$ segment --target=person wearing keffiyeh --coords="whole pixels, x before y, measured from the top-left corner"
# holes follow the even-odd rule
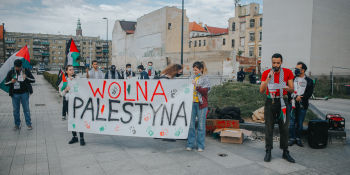
[[[208,77],[205,75],[207,71],[206,67],[204,62],[196,61],[193,65],[194,76],[192,81],[194,90],[193,91],[193,99],[192,112],[190,126],[189,130],[187,143],[186,150],[190,151],[197,146],[199,152],[204,151],[205,145],[205,135],[206,129],[205,125],[206,123],[206,116],[208,108],[208,93],[210,89],[210,85]],[[198,117],[198,122],[197,135],[196,132],[195,122]]]
[[[287,94],[289,92],[294,92],[293,81],[294,76],[291,70],[281,67],[283,59],[281,54],[275,53],[277,54],[272,55],[272,69],[269,69],[263,72],[261,80],[260,93],[266,93],[267,97],[265,104],[264,112],[265,124],[265,144],[266,154],[264,160],[266,162],[271,162],[271,151],[273,147],[273,142],[272,138],[273,136],[274,124],[276,120],[278,121],[280,134],[280,147],[283,151],[282,158],[288,161],[288,162],[295,163],[295,161],[290,155],[288,149],[288,141],[289,135],[288,131],[290,112],[287,112],[291,106],[288,101]]]

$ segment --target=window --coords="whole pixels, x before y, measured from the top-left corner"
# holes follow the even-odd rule
[[[168,30],[171,30],[171,23],[168,23]]]
[[[195,40],[194,45],[194,47],[197,47],[197,40]]]
[[[233,22],[232,25],[232,31],[235,31],[235,22]]]
[[[206,40],[203,40],[203,46],[206,46]]]
[[[260,18],[260,27],[262,27],[263,23],[263,18]]]
[[[245,22],[241,22],[240,25],[240,31],[243,32],[245,31]]]
[[[260,31],[260,33],[259,38],[261,42],[262,39],[262,31]]]
[[[201,47],[201,40],[199,40],[199,47]]]
[[[245,39],[246,38],[242,37],[240,39],[240,46],[244,46],[245,44]]]
[[[262,47],[257,48],[259,49],[258,54],[259,57],[261,57]]]
[[[28,43],[29,41],[29,39],[25,39],[25,42]]]
[[[231,41],[231,47],[234,48],[235,44],[235,40],[233,38]]]
[[[223,39],[223,45],[227,44],[226,43],[226,41],[224,37]]]
[[[21,39],[19,37],[18,41],[21,42]]]
[[[253,57],[254,55],[254,47],[249,47],[249,57]]]
[[[255,25],[255,19],[250,19],[250,28],[253,28]]]
[[[52,51],[52,54],[55,54],[55,51]]]
[[[248,40],[253,41],[255,40],[255,33],[251,32],[253,33],[249,33],[249,37],[250,39]]]
[[[189,48],[191,48],[192,42],[193,41],[189,41]]]

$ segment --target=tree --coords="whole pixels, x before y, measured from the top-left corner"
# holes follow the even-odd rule
[[[33,59],[31,61],[30,59],[30,64],[32,67],[37,65],[38,63],[38,61]]]

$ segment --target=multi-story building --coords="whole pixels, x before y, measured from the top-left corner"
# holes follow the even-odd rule
[[[112,42],[110,41],[103,40],[98,37],[94,37],[82,36],[82,31],[80,21],[79,19],[76,31],[77,36],[67,35],[56,35],[50,34],[30,33],[8,32],[5,33],[5,37],[6,53],[5,57],[8,58],[9,57],[25,45],[27,45],[30,55],[31,59],[46,65],[46,66],[51,68],[56,69],[63,66],[66,58],[66,46],[68,42],[72,37],[77,47],[80,52],[80,62],[84,64],[86,63],[89,64],[91,60],[97,60],[101,67],[107,67],[107,57],[110,64],[111,60],[111,54]]]
[[[262,42],[262,35],[263,15],[259,11],[259,4],[255,3],[251,3],[247,5],[236,4],[235,11],[235,17],[228,19],[229,27],[229,39],[228,43],[230,44],[232,49],[235,51],[236,55],[245,57],[254,58],[258,58],[258,60],[261,60]]]

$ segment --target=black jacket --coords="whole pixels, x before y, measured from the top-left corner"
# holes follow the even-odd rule
[[[24,69],[24,74],[25,72],[26,77],[21,85],[22,86],[24,86],[24,89],[31,94],[33,93],[32,85],[30,84],[35,82],[35,79],[29,69]],[[16,75],[16,73],[14,69],[11,69],[8,73],[5,80],[5,85],[8,86],[9,86],[9,96],[11,96],[13,95],[14,85],[15,84],[11,83],[12,78]]]
[[[314,84],[312,79],[306,76],[305,75],[305,79],[307,83],[304,94],[300,96],[303,96],[302,99],[301,103],[304,109],[308,109],[309,105],[309,98],[312,96],[314,88]],[[296,107],[299,108],[300,106],[299,102],[296,102]],[[291,97],[289,93],[288,95],[291,100]]]

